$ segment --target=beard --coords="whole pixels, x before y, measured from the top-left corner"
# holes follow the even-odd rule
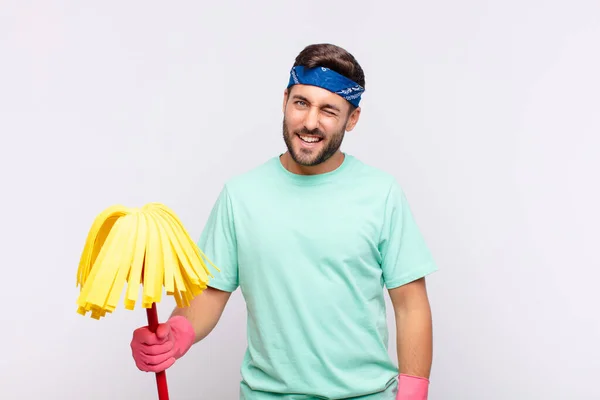
[[[337,152],[341,146],[345,132],[344,128],[340,131],[332,134],[328,139],[320,129],[315,129],[310,131],[305,128],[294,132],[290,132],[284,116],[283,123],[283,137],[288,151],[291,157],[297,164],[308,167],[315,166],[325,162]],[[314,149],[298,148],[294,148],[294,136],[299,134],[314,135],[322,138],[320,150]]]

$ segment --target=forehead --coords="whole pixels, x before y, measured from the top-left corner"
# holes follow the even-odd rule
[[[309,85],[298,84],[290,87],[289,95],[291,99],[298,97],[306,99],[310,103],[316,106],[332,105],[341,110],[346,110],[348,106],[347,101],[340,96],[320,87]]]

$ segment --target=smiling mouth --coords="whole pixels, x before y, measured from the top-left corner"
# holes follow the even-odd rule
[[[313,143],[317,143],[323,140],[323,138],[315,136],[298,134],[297,135],[303,142],[312,144]]]

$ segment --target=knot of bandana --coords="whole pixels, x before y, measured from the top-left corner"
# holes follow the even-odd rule
[[[358,108],[362,94],[365,90],[362,86],[342,75],[328,68],[322,67],[318,67],[309,69],[302,66],[296,66],[291,69],[288,88],[296,84],[310,85],[320,87],[338,95],[345,99]]]

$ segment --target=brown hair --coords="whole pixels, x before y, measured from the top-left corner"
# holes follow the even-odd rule
[[[340,47],[332,44],[324,43],[309,45],[300,52],[295,59],[294,66],[303,66],[307,68],[323,67],[328,68],[352,80],[365,88],[365,79],[363,70],[352,54]]]

